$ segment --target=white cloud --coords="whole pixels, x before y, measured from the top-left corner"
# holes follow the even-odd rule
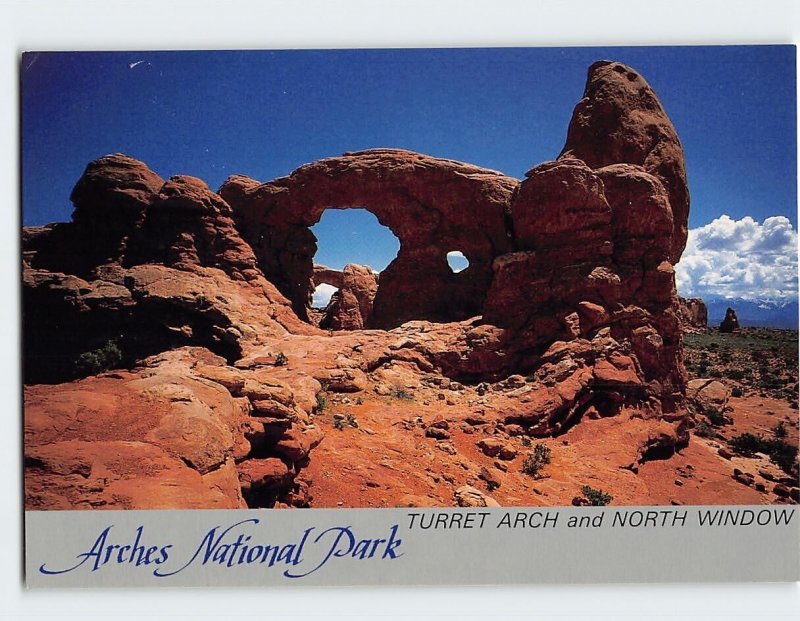
[[[337,288],[325,283],[323,283],[317,286],[313,294],[312,305],[315,308],[326,308],[333,293],[339,290]]]
[[[676,280],[679,293],[684,296],[743,298],[748,300],[763,299],[781,300],[798,299],[797,232],[785,216],[770,217],[759,223],[749,216],[735,221],[727,215],[723,215],[704,226],[690,230],[686,248],[676,269]]]

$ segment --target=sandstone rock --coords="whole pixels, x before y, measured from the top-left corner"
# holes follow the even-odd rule
[[[486,455],[490,457],[498,456],[504,448],[504,442],[496,438],[483,438],[477,442],[478,448]]]
[[[608,62],[593,65],[559,160],[532,167],[522,182],[479,167],[400,150],[378,149],[317,161],[267,184],[232,176],[216,195],[199,179],[181,175],[164,182],[141,162],[117,154],[92,162],[74,190],[74,222],[23,230],[23,288],[26,383],[55,382],[53,387],[30,386],[26,395],[26,502],[39,508],[180,506],[180,494],[169,486],[185,486],[188,506],[309,506],[315,487],[308,474],[323,433],[313,422],[322,398],[362,406],[367,421],[378,407],[405,412],[391,432],[420,434],[412,417],[444,412],[466,435],[480,429],[479,450],[502,464],[518,455],[510,437],[557,437],[591,417],[598,426],[615,420],[626,428],[611,460],[623,467],[671,454],[688,442],[681,332],[684,314],[674,287],[674,267],[685,242],[688,201],[680,142],[650,87],[630,68]],[[310,230],[326,208],[366,207],[401,240],[400,254],[378,278],[369,268],[349,265],[341,273],[312,266],[317,243]],[[358,450],[386,432],[377,417],[361,432],[338,434],[320,449],[331,459],[358,459]],[[457,458],[454,443],[421,443],[441,463],[463,467],[474,482],[474,448]],[[324,316],[311,317],[310,294],[320,281],[340,288]],[[473,488],[460,488],[456,501],[484,507],[494,502]],[[423,495],[406,493],[414,502],[436,504],[437,480],[425,478]],[[688,390],[691,399],[719,403],[717,388],[704,385]],[[447,266],[447,252],[461,250],[471,265],[457,274]],[[443,417],[426,427],[426,435],[442,441],[452,432]],[[127,461],[140,451],[144,461],[126,473],[112,457],[113,450]],[[390,490],[395,469],[388,458],[381,463],[391,475],[379,489]],[[110,412],[131,407],[116,420]],[[335,394],[360,391],[358,399]]]
[[[708,326],[707,308],[704,301],[700,298],[685,298],[679,297],[679,304],[678,311],[682,329],[685,332],[702,332],[706,330]]]
[[[219,268],[235,279],[242,280],[254,279],[260,275],[252,249],[241,238],[234,224],[230,206],[208,188],[202,180],[185,175],[172,177],[164,184],[147,212],[143,224],[129,240],[126,265],[134,265],[157,262],[180,268],[196,265]]]
[[[468,485],[464,485],[456,490],[454,495],[457,505],[461,507],[500,507],[499,503],[489,496],[477,489]]]
[[[426,437],[433,438],[439,440],[450,439],[450,434],[447,430],[435,427],[428,427],[425,432]]]
[[[293,474],[282,460],[276,458],[267,458],[263,459],[248,459],[237,466],[239,480],[243,495],[247,497],[258,493],[263,494],[271,492],[277,496],[277,492],[291,483],[293,479]]]
[[[148,208],[155,200],[164,181],[141,162],[119,153],[102,157],[88,164],[83,174],[76,184],[70,197],[75,207],[71,223],[39,228],[36,235],[23,236],[31,267],[85,276],[96,266],[120,259],[125,253],[129,238],[141,224]]]
[[[330,278],[331,272],[330,268],[316,269],[320,266],[315,266],[313,281],[315,286],[321,283],[336,284],[338,291],[333,294],[330,302],[319,324],[321,328],[329,328],[335,330],[357,330],[365,328],[369,323],[372,312],[374,299],[378,289],[378,275],[367,266],[348,264],[338,276]]]
[[[732,333],[740,330],[739,321],[733,308],[727,308],[725,317],[718,328],[721,333]]]
[[[234,208],[237,223],[255,252],[264,273],[292,301],[296,314],[307,319],[313,273],[313,257],[317,247],[309,228],[317,222],[325,209],[358,206],[370,211],[399,238],[401,245],[397,258],[382,272],[368,327],[393,327],[412,319],[443,321],[461,320],[478,314],[491,276],[491,266],[496,250],[511,250],[503,215],[517,181],[487,169],[397,149],[373,149],[322,160],[301,167],[288,177],[261,184],[243,177],[230,177],[220,189],[221,196]],[[471,263],[468,269],[454,275],[447,263],[447,252],[460,250]]]
[[[689,199],[682,148],[676,132],[654,92],[641,75],[629,67],[617,62],[599,61],[591,65],[583,98],[577,105],[568,129],[567,140],[560,159],[579,158],[595,169],[621,163],[636,165],[660,180],[667,192],[675,226],[675,232],[670,253],[672,263],[677,262],[685,246],[688,230]]]
[[[731,394],[730,390],[726,385],[719,381],[710,379],[695,379],[688,382],[687,387],[687,398],[699,408],[701,412],[709,412],[713,409],[720,413],[724,412]]]

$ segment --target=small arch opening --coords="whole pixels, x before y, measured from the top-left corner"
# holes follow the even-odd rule
[[[469,261],[461,251],[455,250],[447,253],[447,261],[450,268],[453,273],[458,273],[463,271],[468,268],[470,264]]]
[[[318,310],[324,310],[329,305],[332,295],[338,291],[338,288],[326,283],[320,283],[315,289],[312,296],[312,308]]]

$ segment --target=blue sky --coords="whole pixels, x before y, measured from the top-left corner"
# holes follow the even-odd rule
[[[690,228],[699,230],[726,215],[736,223],[748,216],[759,226],[775,215],[796,236],[797,221],[795,95],[795,50],[788,46],[749,47],[537,48],[422,50],[54,53],[28,54],[22,59],[23,219],[26,226],[70,219],[69,192],[89,161],[109,152],[123,152],[142,160],[163,177],[185,173],[201,177],[215,190],[230,174],[246,174],[264,181],[287,174],[303,163],[349,151],[382,146],[399,147],[478,164],[519,178],[532,166],[559,155],[573,107],[581,97],[589,64],[599,59],[616,59],[637,68],[656,90],[683,143],[692,198]],[[315,230],[320,238],[319,261],[337,267],[348,261],[369,263],[380,270],[394,255],[389,236],[381,238],[369,213],[329,211]],[[698,279],[684,277],[682,287],[700,287]]]

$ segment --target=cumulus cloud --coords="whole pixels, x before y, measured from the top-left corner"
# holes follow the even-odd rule
[[[312,306],[315,308],[326,308],[333,293],[339,290],[337,288],[325,283],[322,283],[315,288],[312,300]]]
[[[748,299],[797,300],[798,294],[797,232],[787,217],[781,216],[767,217],[762,224],[748,216],[736,221],[727,215],[723,215],[704,226],[690,230],[686,248],[676,270],[677,287],[680,294],[686,296],[739,298]]]

